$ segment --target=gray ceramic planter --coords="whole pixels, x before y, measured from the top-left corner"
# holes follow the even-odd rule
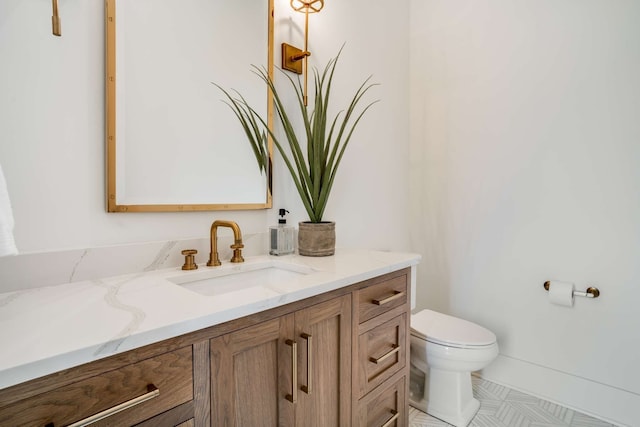
[[[335,251],[335,222],[326,222],[314,223],[306,221],[304,222],[299,222],[298,239],[298,251],[301,256],[313,256],[317,257],[334,255]]]

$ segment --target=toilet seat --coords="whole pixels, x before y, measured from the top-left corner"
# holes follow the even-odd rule
[[[494,333],[478,325],[468,321],[426,309],[415,314],[411,315],[411,335],[422,339],[432,343],[444,346],[458,348],[482,348],[491,346],[496,344],[497,339]]]

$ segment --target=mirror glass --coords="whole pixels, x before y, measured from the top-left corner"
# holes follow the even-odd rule
[[[107,205],[110,212],[262,209],[271,207],[271,171],[261,171],[240,124],[213,82],[227,89],[237,89],[271,123],[270,98],[265,84],[251,72],[251,65],[266,67],[271,76],[273,71],[273,0],[107,0]]]

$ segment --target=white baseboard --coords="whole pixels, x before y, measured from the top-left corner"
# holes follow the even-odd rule
[[[640,426],[640,395],[542,366],[500,354],[489,367],[478,373],[482,378],[563,406],[622,427],[633,427]]]

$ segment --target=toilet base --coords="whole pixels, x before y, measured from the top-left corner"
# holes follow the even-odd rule
[[[474,397],[462,413],[454,415],[447,413],[442,413],[430,406],[428,401],[423,399],[419,401],[409,400],[409,405],[432,416],[448,423],[456,427],[467,427],[478,411],[481,403],[476,399]]]
[[[421,372],[412,366],[410,393],[409,402],[411,406],[456,427],[467,427],[480,408],[480,402],[473,397],[470,373],[465,371],[464,373],[429,369],[428,375],[420,377]],[[424,391],[421,396],[417,389]],[[420,383],[425,384],[422,388]],[[430,393],[430,389],[435,391]]]

